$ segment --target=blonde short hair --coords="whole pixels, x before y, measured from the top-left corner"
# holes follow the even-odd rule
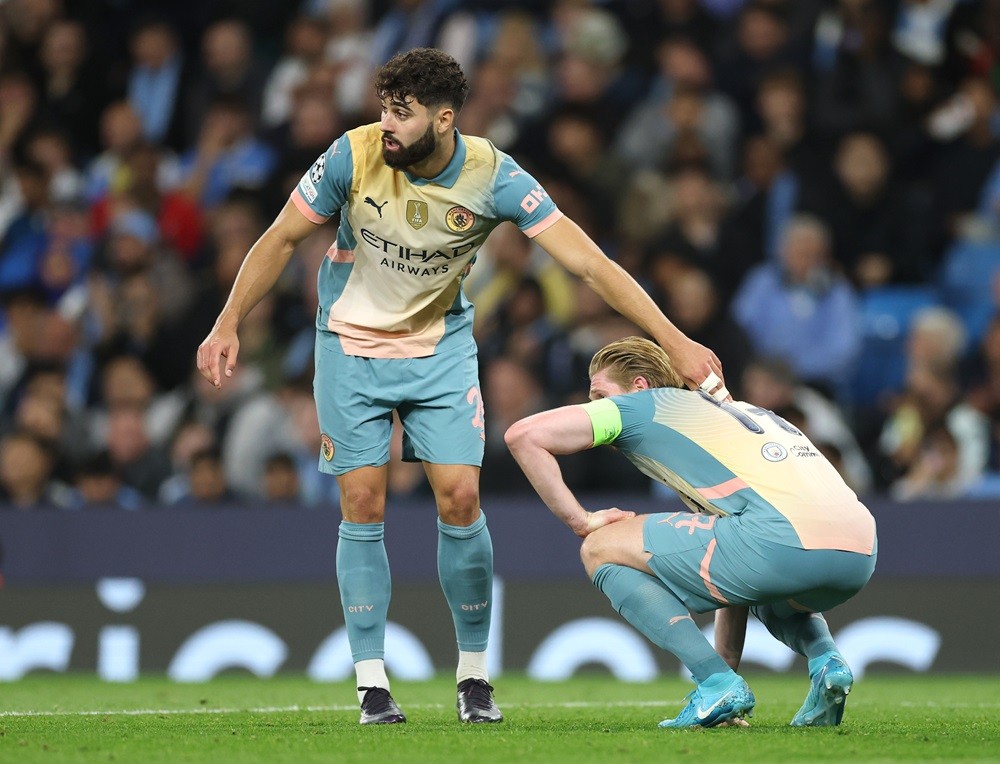
[[[636,377],[642,376],[653,387],[685,387],[683,380],[673,366],[668,354],[659,346],[649,340],[635,336],[630,336],[606,345],[593,356],[589,369],[590,378],[600,371],[606,371],[609,379],[623,386],[629,386]]]

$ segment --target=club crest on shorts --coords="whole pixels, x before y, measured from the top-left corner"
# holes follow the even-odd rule
[[[770,462],[778,462],[783,460],[788,456],[788,452],[781,444],[774,442],[768,442],[762,446],[761,453],[764,458]]]
[[[327,434],[323,433],[321,436],[321,454],[325,461],[330,462],[334,456],[335,448],[333,441]]]
[[[406,206],[406,218],[411,227],[418,230],[425,226],[428,220],[428,206],[426,202],[417,200],[408,200]]]
[[[463,233],[469,230],[475,223],[475,215],[468,209],[462,206],[454,206],[447,211],[445,219],[448,228],[452,231],[458,233]]]

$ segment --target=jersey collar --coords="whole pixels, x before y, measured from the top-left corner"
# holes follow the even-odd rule
[[[420,186],[432,183],[448,188],[452,188],[458,180],[466,160],[466,145],[463,137],[456,128],[454,132],[456,143],[455,150],[451,159],[444,169],[434,178],[424,178],[413,175],[407,171],[403,171],[407,178],[412,184]]]

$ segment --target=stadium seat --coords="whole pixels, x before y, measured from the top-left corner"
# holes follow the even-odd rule
[[[914,314],[923,308],[941,303],[937,289],[929,286],[894,286],[870,290],[862,293],[860,301],[862,317],[862,348],[852,389],[852,403],[862,409],[873,407],[884,393],[901,387],[904,379],[906,360],[905,355],[906,337]]]
[[[1000,276],[1000,241],[995,240],[978,242],[959,240],[946,252],[939,279],[942,301],[961,317],[969,334],[970,342],[975,343],[980,339],[991,318],[998,309],[995,294],[995,282]]]

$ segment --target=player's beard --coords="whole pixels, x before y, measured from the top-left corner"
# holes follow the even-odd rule
[[[396,138],[398,148],[390,153],[384,146],[382,151],[383,159],[387,166],[397,169],[409,167],[426,159],[436,150],[436,140],[432,125],[428,125],[426,132],[409,146],[403,146]]]

